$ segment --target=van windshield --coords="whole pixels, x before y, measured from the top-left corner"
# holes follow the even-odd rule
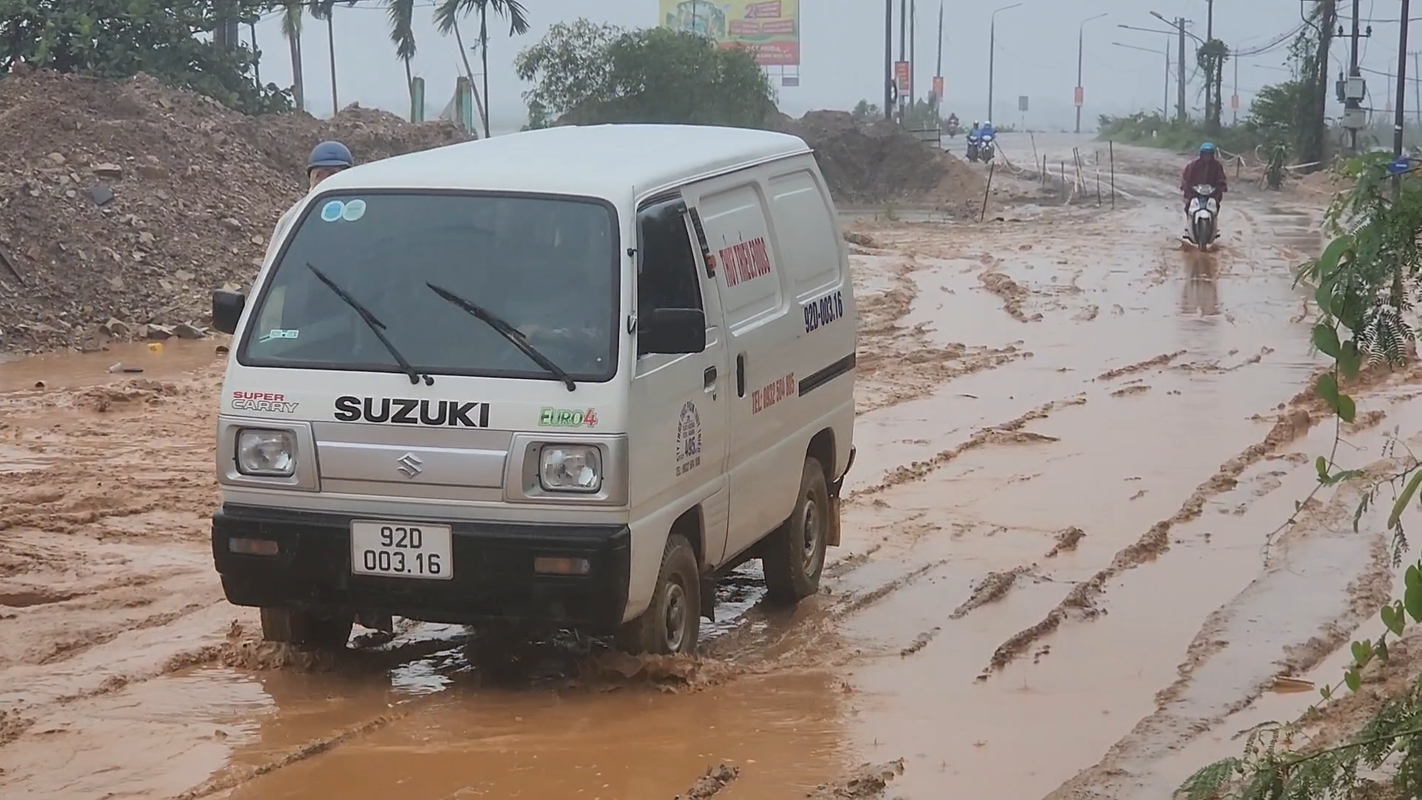
[[[308,207],[286,244],[258,298],[239,351],[239,362],[253,366],[405,372],[357,311],[317,275],[318,271],[370,312],[393,347],[420,373],[530,378],[559,380],[507,337],[431,289],[430,283],[480,306],[515,327],[539,353],[576,381],[606,381],[615,373],[618,317],[617,228],[611,207],[591,199],[502,194],[371,192],[323,195]]]

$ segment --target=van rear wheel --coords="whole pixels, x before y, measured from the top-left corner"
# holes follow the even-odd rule
[[[824,565],[831,506],[825,474],[819,461],[810,455],[805,461],[795,507],[790,518],[763,542],[762,563],[768,599],[775,603],[792,604],[817,592]]]
[[[694,550],[685,537],[674,533],[668,537],[651,605],[641,616],[623,625],[617,638],[619,648],[631,654],[692,654],[698,642],[701,611],[699,570]]]
[[[320,649],[338,650],[344,648],[350,638],[354,621],[353,615],[325,615],[310,611],[285,608],[261,608],[260,613],[263,637],[266,641],[279,642]]]

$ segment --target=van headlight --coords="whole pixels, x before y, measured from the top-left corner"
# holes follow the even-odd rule
[[[602,482],[602,462],[600,449],[594,446],[576,445],[546,445],[541,449],[539,475],[541,485],[544,491],[594,493],[600,490]]]
[[[242,429],[237,433],[236,450],[236,463],[238,471],[244,475],[264,477],[291,477],[295,472],[295,436],[291,431],[255,429]]]

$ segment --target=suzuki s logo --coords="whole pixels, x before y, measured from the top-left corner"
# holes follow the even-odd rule
[[[422,468],[423,460],[411,453],[406,453],[397,460],[397,470],[407,478],[414,478],[422,472]]]

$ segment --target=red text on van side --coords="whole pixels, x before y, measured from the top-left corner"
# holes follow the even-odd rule
[[[727,287],[734,287],[751,280],[771,274],[771,267],[766,243],[762,236],[747,241],[731,245],[719,251],[719,260],[723,267]]]

